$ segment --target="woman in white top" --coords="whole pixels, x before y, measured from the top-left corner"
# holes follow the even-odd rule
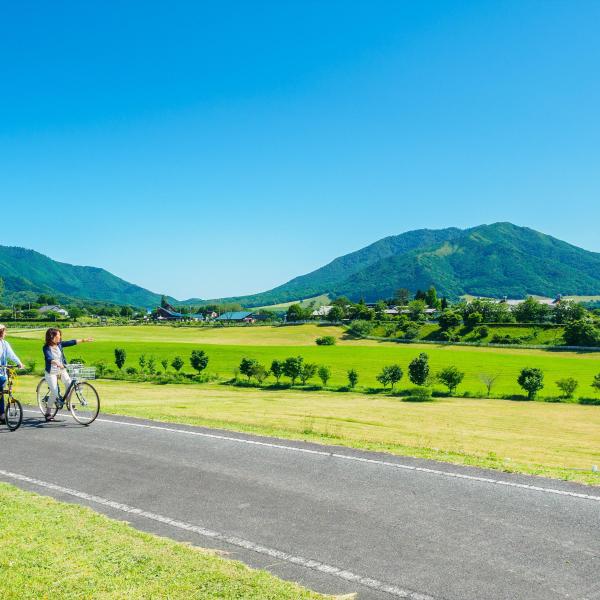
[[[8,361],[15,363],[21,370],[23,366],[21,361],[14,352],[10,344],[5,340],[6,326],[0,323],[0,391],[1,393],[7,380],[5,367],[8,365]],[[4,395],[0,393],[0,423],[5,423],[4,404]]]

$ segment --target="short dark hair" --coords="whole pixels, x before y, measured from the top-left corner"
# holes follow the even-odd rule
[[[47,346],[53,343],[54,338],[56,335],[61,333],[60,329],[56,328],[50,328],[46,331],[46,335],[45,337]]]

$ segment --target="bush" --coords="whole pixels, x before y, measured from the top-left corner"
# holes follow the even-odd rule
[[[502,334],[495,334],[490,341],[494,344],[515,345],[521,344],[524,341],[520,338],[511,336],[510,334],[500,335]]]
[[[490,329],[486,326],[480,326],[476,331],[476,335],[481,339],[485,338],[489,335]]]
[[[372,332],[373,328],[373,324],[371,322],[363,320],[355,320],[349,325],[348,332],[352,335],[359,337],[363,337],[368,335]]]
[[[406,401],[421,402],[430,401],[432,398],[432,389],[425,387],[418,387],[420,388],[415,388],[410,391],[410,395],[405,398]]]
[[[600,406],[600,398],[599,398],[580,397],[578,401],[579,404],[586,405],[591,405]]]
[[[571,377],[567,377],[569,378],[564,378],[557,381],[556,382],[557,387],[563,392],[563,396],[567,398],[573,398],[575,392],[578,386],[578,381]]]
[[[184,365],[184,361],[183,360],[180,356],[176,356],[171,363],[171,365],[179,374],[179,372]],[[141,356],[140,358],[140,366],[143,371],[143,364],[142,366]]]
[[[438,322],[441,329],[446,330],[456,327],[460,326],[462,322],[461,315],[451,310],[445,310],[439,317]]]
[[[449,330],[444,330],[439,334],[439,338],[441,341],[450,342],[455,342],[460,340],[460,339],[459,335]]]
[[[336,344],[336,340],[334,336],[333,336],[327,335],[329,336],[323,336],[316,339],[316,344],[320,346],[331,346]]]
[[[138,374],[138,370],[134,367],[129,367],[125,370],[128,375],[136,375]]]
[[[537,368],[523,368],[518,378],[518,383],[528,394],[528,399],[531,400],[535,399],[537,392],[544,387],[543,381],[544,377],[543,372]]]
[[[403,338],[409,340],[415,339],[418,337],[420,329],[419,328],[416,324],[410,324],[405,328]]]
[[[576,346],[592,346],[590,347],[600,346],[600,331],[593,323],[582,320],[578,320],[566,323],[564,330],[563,337],[567,345]]]

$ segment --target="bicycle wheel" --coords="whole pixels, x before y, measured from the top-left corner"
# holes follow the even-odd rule
[[[48,407],[48,402],[50,394],[50,391],[45,378],[42,378],[37,386],[36,391],[38,406],[42,414],[42,415],[46,416],[46,411]],[[51,408],[49,416],[54,419],[58,409],[55,403]],[[59,384],[59,392],[62,396],[62,393]]]
[[[74,419],[79,423],[86,426],[92,423],[96,418],[100,409],[100,401],[99,396],[95,388],[90,384],[86,382],[82,382],[76,384],[69,398],[69,409]]]
[[[19,401],[11,397],[6,404],[5,411],[5,421],[8,428],[12,431],[14,431],[19,428],[22,422],[23,418],[23,410],[21,405]]]

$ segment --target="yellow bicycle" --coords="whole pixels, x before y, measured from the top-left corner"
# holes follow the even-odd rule
[[[7,366],[0,366],[0,374],[4,374],[7,380],[2,391],[0,393],[3,396],[5,404],[5,423],[10,431],[14,431],[19,428],[22,423],[23,417],[23,409],[21,403],[14,397],[13,392],[16,386],[17,374],[15,369]]]

